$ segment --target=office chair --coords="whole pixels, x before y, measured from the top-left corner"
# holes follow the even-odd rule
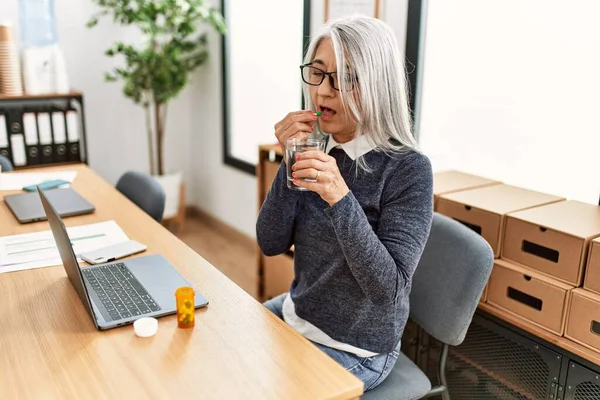
[[[443,343],[438,372],[440,386],[432,388],[429,379],[408,357],[401,353],[390,375],[377,387],[365,393],[363,400],[411,400],[441,395],[444,400],[450,400],[445,373],[445,369],[449,346],[456,346],[462,343],[467,331],[493,267],[493,252],[489,244],[482,237],[460,223],[438,213],[434,213],[431,231],[422,256],[413,278],[410,300],[410,318],[431,336]]]
[[[162,221],[165,206],[166,196],[163,189],[157,181],[152,176],[143,173],[130,171],[123,174],[117,183],[116,188],[118,190],[149,215],[158,222]]]
[[[6,157],[2,155],[0,155],[0,163],[1,171],[4,172],[12,171],[14,169],[13,166],[12,162]]]

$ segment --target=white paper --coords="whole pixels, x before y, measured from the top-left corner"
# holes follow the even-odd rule
[[[0,237],[0,273],[52,266],[63,265],[51,231],[47,230],[39,232],[10,236]],[[127,236],[114,220],[98,223],[66,228],[77,258],[81,253],[93,251],[111,245],[129,240]]]
[[[329,20],[352,15],[356,13],[374,17],[375,15],[376,0],[329,0],[328,2],[327,19]]]
[[[33,173],[23,173],[13,172],[0,174],[0,190],[22,190],[24,186],[36,185],[48,180],[63,180],[69,182],[73,182],[77,174],[77,171],[57,171],[55,172]]]

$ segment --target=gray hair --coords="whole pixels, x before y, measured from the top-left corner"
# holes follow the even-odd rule
[[[387,24],[375,18],[357,15],[332,21],[324,26],[312,37],[306,53],[304,63],[311,62],[318,46],[323,39],[330,39],[336,59],[338,82],[352,81],[356,76],[355,89],[359,91],[356,99],[352,91],[347,91],[344,85],[340,85],[340,92],[344,107],[357,125],[355,136],[364,135],[369,143],[379,151],[390,152],[398,152],[412,149],[417,150],[417,144],[412,132],[412,122],[407,99],[406,70],[394,33]],[[303,86],[306,109],[314,109],[308,85]],[[369,169],[362,157],[357,160],[357,167],[367,171]]]

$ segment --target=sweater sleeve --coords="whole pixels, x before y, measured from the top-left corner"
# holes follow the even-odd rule
[[[399,168],[388,183],[388,187],[393,188],[385,197],[381,209],[379,222],[376,232],[372,229],[360,204],[351,192],[332,207],[325,210],[329,217],[351,272],[367,297],[375,304],[386,304],[395,301],[397,292],[410,282],[419,261],[430,231],[433,214],[433,181],[430,161],[422,154],[413,154],[408,166]]]
[[[287,186],[287,174],[285,161],[282,161],[277,172],[276,176],[259,212],[256,227],[257,241],[263,253],[268,256],[272,256],[286,252],[292,246],[294,239],[293,235],[296,211],[301,192],[289,189]]]

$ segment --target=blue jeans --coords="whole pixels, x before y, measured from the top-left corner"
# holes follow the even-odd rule
[[[364,384],[365,391],[371,390],[384,381],[391,371],[395,364],[399,355],[400,345],[396,349],[389,353],[366,358],[360,357],[354,354],[328,347],[318,343],[311,342],[350,372],[360,379]],[[283,302],[287,293],[267,301],[263,305],[280,318],[283,319],[282,310]]]

